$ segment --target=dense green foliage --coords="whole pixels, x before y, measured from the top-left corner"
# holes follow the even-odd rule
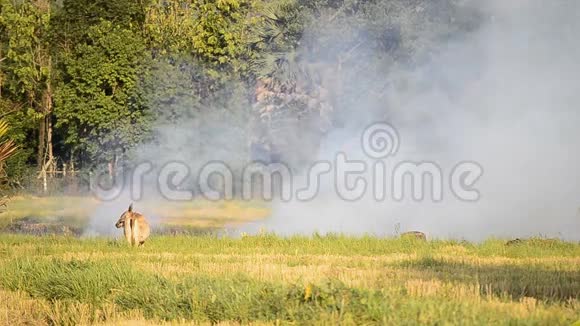
[[[11,124],[11,136],[23,149],[6,164],[14,185],[22,183],[29,170],[56,170],[64,163],[87,169],[126,164],[132,149],[154,138],[155,127],[160,124],[190,121],[194,129],[213,125],[206,120],[230,119],[231,129],[242,130],[233,136],[244,146],[256,141],[271,150],[285,146],[278,139],[288,139],[288,144],[303,144],[305,140],[279,126],[278,120],[295,125],[314,139],[340,121],[340,113],[352,107],[353,103],[367,94],[345,80],[357,75],[375,76],[377,89],[381,89],[389,70],[396,66],[412,65],[425,60],[445,41],[471,31],[481,20],[481,14],[455,0],[429,1],[379,1],[224,0],[216,1],[194,0],[98,0],[28,0],[22,1],[0,0],[0,116]],[[208,133],[200,130],[197,139]]]
[[[143,55],[145,48],[139,36],[131,30],[118,27],[107,21],[102,22],[88,29],[85,42],[77,45],[69,57],[65,59],[62,85],[56,95],[57,108],[55,114],[57,121],[56,127],[66,131],[65,142],[75,149],[81,148],[87,151],[89,156],[98,161],[110,161],[111,157],[101,157],[105,155],[113,155],[139,142],[146,132],[145,109],[141,107],[134,95],[138,76],[144,60]],[[101,152],[104,147],[107,151]]]

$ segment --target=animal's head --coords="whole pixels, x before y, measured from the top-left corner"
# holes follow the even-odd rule
[[[125,212],[120,216],[119,220],[115,223],[116,228],[122,228],[125,226],[125,222],[129,219],[130,219],[133,214],[132,204],[131,204],[126,212]]]

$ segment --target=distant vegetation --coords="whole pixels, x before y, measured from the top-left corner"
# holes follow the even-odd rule
[[[7,135],[22,149],[5,163],[8,178],[2,181],[3,188],[36,193],[78,193],[86,189],[89,171],[106,171],[113,177],[133,164],[134,148],[155,138],[155,125],[185,122],[196,138],[189,149],[198,157],[211,157],[217,145],[211,143],[218,122],[226,125],[220,132],[228,136],[229,142],[220,143],[218,147],[242,161],[256,158],[277,157],[297,166],[312,156],[323,132],[349,122],[340,120],[341,113],[352,109],[356,100],[372,93],[377,100],[377,110],[389,113],[380,97],[391,90],[386,86],[389,71],[402,66],[410,67],[428,60],[444,42],[470,32],[485,19],[485,14],[457,0],[430,1],[227,0],[213,1],[191,0],[60,0],[0,0],[0,115],[11,127]],[[353,75],[380,75],[374,84],[363,87],[349,84]],[[285,146],[296,146],[303,152],[284,157]]]

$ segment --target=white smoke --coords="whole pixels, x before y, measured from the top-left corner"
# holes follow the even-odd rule
[[[346,87],[359,88],[361,96],[347,100],[354,105],[348,112],[339,112],[340,120],[350,122],[346,127],[333,130],[323,139],[318,159],[332,161],[338,151],[345,152],[350,159],[370,159],[361,152],[360,137],[365,126],[372,122],[387,121],[399,130],[401,144],[398,154],[385,160],[391,165],[405,160],[437,162],[446,173],[459,161],[476,161],[485,169],[476,186],[482,197],[477,203],[457,200],[447,189],[441,202],[392,201],[377,202],[369,196],[355,202],[344,201],[334,193],[334,180],[326,178],[318,196],[312,201],[272,202],[272,218],[241,229],[253,231],[261,227],[285,235],[335,232],[349,234],[391,235],[398,231],[420,230],[432,237],[479,240],[490,237],[520,237],[538,235],[580,240],[580,170],[580,109],[580,42],[576,42],[580,29],[580,4],[573,2],[518,1],[496,1],[475,4],[489,19],[475,31],[438,45],[439,52],[427,62],[395,68],[377,68],[374,75],[354,75]],[[249,128],[247,123],[248,103],[237,104],[245,107],[243,116],[234,118],[227,111],[204,110],[205,122],[181,121],[178,125],[160,121],[156,141],[138,149],[136,160],[152,161],[156,167],[175,160],[187,162],[194,172],[210,160],[220,159],[237,168],[246,163]],[[130,198],[122,197],[114,202],[103,204],[91,219],[90,234],[113,234],[115,221],[128,205]],[[362,43],[349,61],[350,66],[361,64],[371,51]],[[315,38],[320,34],[329,35],[328,31],[312,30],[304,35]],[[393,20],[405,25],[404,16]],[[297,176],[295,182],[300,185],[303,176]],[[336,39],[338,49],[342,40]],[[147,189],[155,189],[151,182]]]
[[[477,203],[459,201],[447,193],[443,201],[436,203],[427,201],[381,202],[366,199],[351,204],[337,197],[331,189],[311,202],[275,202],[273,217],[257,226],[282,234],[328,232],[387,235],[392,234],[400,227],[400,231],[421,230],[433,237],[479,240],[489,237],[519,237],[539,235],[580,240],[580,128],[580,64],[577,60],[580,48],[577,36],[580,31],[579,4],[568,2],[519,1],[515,3],[490,2],[485,9],[492,19],[466,38],[452,41],[429,63],[412,69],[399,71],[395,76],[407,86],[401,90],[389,90],[384,118],[400,130],[402,154],[389,160],[435,161],[448,172],[454,162],[466,160],[477,162],[486,170],[476,186],[482,195]],[[363,130],[358,129],[345,136],[343,132],[330,135],[321,157],[327,159],[339,150],[345,150],[342,144],[357,142]],[[366,104],[362,102],[359,107],[351,108],[356,119],[365,114]]]

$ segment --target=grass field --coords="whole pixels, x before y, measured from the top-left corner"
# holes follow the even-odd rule
[[[351,237],[335,235],[282,238],[269,234],[237,238],[206,236],[153,236],[144,248],[130,248],[122,241],[100,238],[84,239],[71,236],[31,236],[0,233],[0,325],[43,324],[89,324],[132,325],[168,323],[225,324],[361,324],[414,325],[418,324],[445,325],[570,325],[580,319],[580,244],[533,238],[508,247],[503,240],[489,240],[480,244],[452,241],[423,241],[412,239],[383,239],[372,237]],[[232,206],[201,206],[218,215],[219,208],[234,210]]]

